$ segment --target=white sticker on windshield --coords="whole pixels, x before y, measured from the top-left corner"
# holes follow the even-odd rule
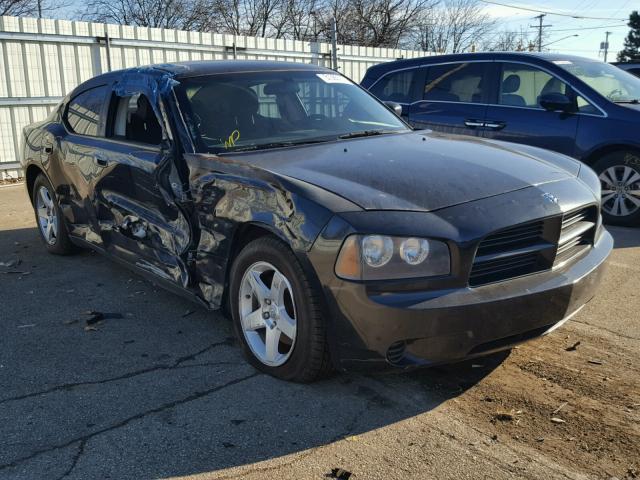
[[[556,60],[552,62],[557,65],[571,65],[572,63],[571,61],[567,60]]]
[[[317,74],[318,77],[322,80],[327,83],[333,83],[352,84],[349,80],[342,76],[338,74],[327,73],[323,73],[321,74]]]

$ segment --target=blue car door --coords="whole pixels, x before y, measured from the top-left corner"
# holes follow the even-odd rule
[[[489,78],[492,61],[471,61],[425,66],[424,83],[415,102],[410,105],[407,112],[409,123],[416,128],[424,128],[446,133],[459,134],[477,136],[481,134],[487,107]]]
[[[575,154],[578,116],[575,112],[549,111],[540,106],[540,97],[549,94],[561,94],[575,102],[577,98],[571,87],[554,75],[536,66],[515,62],[495,62],[496,72],[493,77],[493,93],[486,114],[483,135],[488,138],[530,145],[556,151],[571,156]]]

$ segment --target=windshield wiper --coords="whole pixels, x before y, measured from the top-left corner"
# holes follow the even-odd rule
[[[640,104],[640,99],[631,99],[629,100],[620,100],[614,101],[614,103],[621,104]]]
[[[394,130],[364,130],[362,131],[358,131],[345,134],[338,136],[339,139],[350,139],[354,138],[374,136],[395,133],[398,131]]]
[[[330,138],[326,139],[320,139],[297,141],[269,142],[269,143],[243,146],[226,150],[218,154],[252,151],[262,150],[295,146],[312,144],[325,142],[331,140]]]

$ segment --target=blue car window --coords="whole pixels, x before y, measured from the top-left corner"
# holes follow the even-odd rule
[[[461,63],[431,66],[428,70],[424,91],[424,100],[439,101],[475,103],[483,103],[484,99],[487,82],[485,78],[485,64],[480,62],[478,63]]]
[[[371,92],[379,99],[385,101],[391,101],[401,103],[412,103],[411,92],[417,69],[413,69],[392,73],[383,77],[371,88]]]
[[[545,94],[552,93],[559,93],[567,95],[569,91],[566,83],[546,72],[533,66],[515,63],[504,63],[502,71],[498,100],[498,104],[519,107],[541,108],[539,102],[539,97]]]

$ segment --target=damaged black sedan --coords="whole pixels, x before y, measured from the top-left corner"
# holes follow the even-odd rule
[[[67,254],[79,246],[92,248],[132,268],[156,282],[211,309],[227,308],[246,356],[255,367],[283,379],[309,382],[332,369],[396,367],[405,368],[449,362],[493,352],[550,332],[581,309],[595,295],[613,239],[601,224],[599,179],[589,168],[565,156],[527,146],[412,130],[388,108],[346,78],[328,69],[302,64],[235,61],[160,65],[103,74],[80,85],[42,122],[25,128],[23,165],[41,236],[50,253]]]

